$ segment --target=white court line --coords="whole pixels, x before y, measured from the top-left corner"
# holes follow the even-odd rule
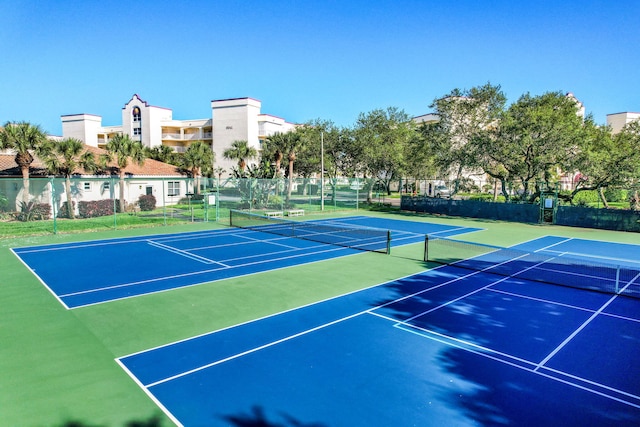
[[[183,427],[183,424],[179,422],[177,418],[159,401],[139,380],[119,359],[116,359],[116,362],[129,376],[147,395],[165,414],[172,421],[177,425],[175,426]]]
[[[191,236],[195,233],[201,234],[192,238],[204,238],[210,236],[216,236],[219,234],[225,234],[231,230],[221,229],[216,230],[196,232],[173,233],[165,235],[137,236],[138,237],[118,238],[102,239],[96,242],[78,242],[62,243],[50,245],[40,245],[33,247],[16,248],[18,254],[66,250],[79,249],[90,247],[107,246],[132,243],[145,243],[148,239],[162,240],[169,239],[169,236],[174,236],[170,238],[176,240],[175,237],[184,234],[186,240],[186,236]]]
[[[534,297],[529,296],[512,292],[505,291],[497,289],[486,289],[489,291],[503,294],[519,298],[521,298],[560,306],[593,313],[595,310],[563,303],[551,300],[547,300],[542,298]]]
[[[205,274],[224,269],[232,269],[245,267],[253,265],[268,263],[275,261],[290,259],[330,252],[345,250],[345,248],[339,247],[331,247],[331,249],[313,252],[307,252],[290,256],[269,259],[261,261],[252,262],[238,265],[212,269],[203,270],[175,275],[156,278],[110,286],[86,290],[68,294],[60,295],[61,298],[85,294],[126,287],[178,278],[183,277],[195,276]],[[143,293],[145,294],[134,295],[137,296],[147,295],[151,293]],[[178,289],[176,288],[166,289],[169,290]],[[185,286],[181,286],[178,288],[182,288]]]
[[[596,311],[581,325],[558,346],[549,354],[537,365],[536,370],[543,366],[565,346],[581,331],[592,321],[608,306],[620,295],[616,295],[613,296]],[[640,272],[639,274],[622,289],[621,293],[633,283],[640,276]]]
[[[631,402],[579,384],[540,371],[537,367],[532,369],[496,356],[499,355],[521,362],[528,365],[537,366],[534,362],[529,361],[484,347],[430,330],[413,325],[407,325],[411,328],[423,331],[423,333],[401,327],[397,323],[393,326],[401,330],[453,347],[479,355],[507,365],[515,367],[531,373],[545,377],[555,381],[575,387],[583,390],[636,408],[640,408],[640,404]],[[544,367],[544,369],[573,379],[582,382],[640,401],[640,396],[635,395],[612,387],[559,371]],[[397,322],[397,319],[390,318],[373,313],[370,313],[386,319],[392,322]]]
[[[179,249],[150,240],[149,239],[148,243],[153,246],[167,251],[202,263],[209,264],[218,264],[224,267],[229,267],[228,265],[200,256],[192,254],[184,250]]]
[[[70,309],[68,305],[62,301],[61,297],[56,294],[46,283],[20,256],[14,252],[13,248],[8,248],[16,257],[37,279],[55,298],[64,308],[68,310]]]
[[[363,313],[357,313],[352,315],[329,322],[318,326],[286,337],[254,348],[201,366],[157,381],[145,386],[149,388],[175,379],[180,378],[205,369],[230,361],[249,354],[257,352],[276,345],[325,328],[361,315]]]
[[[612,264],[608,261],[617,262],[628,263],[632,265],[640,265],[640,262],[636,259],[623,258],[615,257],[611,257],[599,255],[592,255],[584,253],[566,252],[562,252],[562,253],[571,257],[587,258],[591,258],[599,261],[602,260],[607,262],[602,264],[608,265]],[[552,250],[548,252],[555,253],[560,253],[560,251],[552,251]]]

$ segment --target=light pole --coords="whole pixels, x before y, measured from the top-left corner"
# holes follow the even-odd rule
[[[321,132],[321,186],[320,184],[321,192],[321,211],[324,211],[324,151],[323,136],[323,132]]]

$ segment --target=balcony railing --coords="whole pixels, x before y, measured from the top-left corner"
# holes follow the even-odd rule
[[[199,134],[190,134],[170,133],[162,133],[162,139],[171,140],[176,140],[191,141],[203,139],[212,139],[212,132],[204,132],[201,137]]]

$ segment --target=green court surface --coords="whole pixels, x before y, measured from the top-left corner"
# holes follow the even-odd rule
[[[46,236],[0,240],[0,344],[0,424],[10,426],[57,426],[64,425],[121,426],[136,422],[148,425],[173,425],[158,407],[119,366],[114,359],[122,356],[202,334],[417,273],[428,268],[422,260],[422,244],[415,244],[393,249],[391,256],[374,253],[365,253],[210,283],[70,310],[65,309],[9,249],[15,247],[210,229],[217,226],[209,223],[93,233]],[[640,239],[638,234],[585,229],[435,217],[409,214],[368,214],[358,210],[358,214],[484,229],[464,236],[464,240],[507,246],[548,235],[636,244]],[[60,271],[60,275],[73,275],[74,271]]]

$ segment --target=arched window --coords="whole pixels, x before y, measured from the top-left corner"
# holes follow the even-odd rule
[[[136,106],[136,107],[133,108],[132,113],[133,118],[133,122],[140,122],[141,120],[141,112],[140,108]]]

